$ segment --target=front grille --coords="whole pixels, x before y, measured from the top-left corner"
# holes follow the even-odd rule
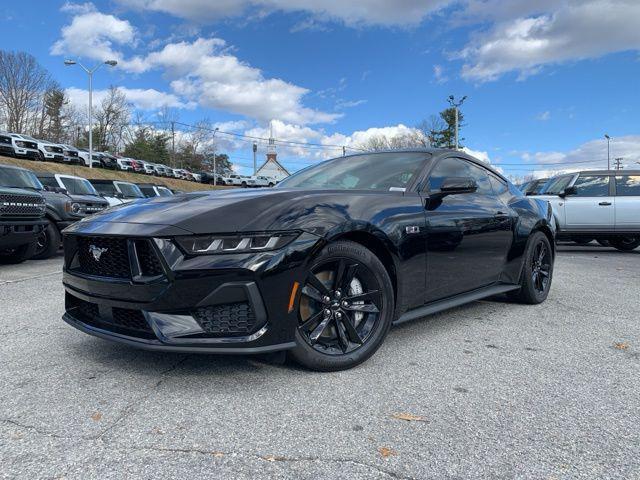
[[[19,217],[33,217],[38,218],[44,215],[45,207],[45,201],[41,196],[31,195],[0,194],[0,215],[4,216]]]
[[[112,308],[112,314],[113,324],[128,329],[148,332],[152,332],[152,331],[144,316],[140,310],[136,310],[119,308]]]
[[[120,278],[131,278],[131,271],[129,259],[127,239],[123,238],[103,237],[89,237],[77,236],[77,245],[78,271],[85,274],[96,276]]]
[[[85,301],[66,292],[65,301],[65,307],[67,312],[76,319],[86,324],[100,329],[135,337],[151,339],[156,338],[152,330],[141,311],[137,310],[118,308],[111,308],[111,316],[108,315],[109,308],[104,306],[104,311],[108,313],[102,317],[100,313],[100,308],[97,304]]]
[[[259,327],[254,313],[249,303],[245,302],[241,302],[204,307],[199,308],[193,312],[193,316],[205,332],[213,336],[245,336],[254,333]]]
[[[135,243],[137,256],[142,276],[157,276],[163,274],[163,270],[160,262],[149,240],[136,240]]]
[[[24,141],[24,148],[32,149],[37,150],[38,147],[36,143],[27,141]]]
[[[51,147],[51,149],[53,152],[62,154],[63,153],[63,149],[60,147]]]

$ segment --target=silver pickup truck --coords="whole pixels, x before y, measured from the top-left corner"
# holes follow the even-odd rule
[[[594,239],[603,244],[610,245],[621,251],[630,251],[640,246],[640,170],[592,170],[560,175],[550,179],[537,197],[548,200],[552,206],[557,226],[557,238],[573,240],[579,243],[586,243]]]

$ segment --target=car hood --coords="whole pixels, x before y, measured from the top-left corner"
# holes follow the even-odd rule
[[[380,192],[333,190],[297,190],[275,189],[254,190],[234,189],[210,192],[198,192],[182,194],[171,197],[155,197],[115,207],[91,217],[90,222],[130,224],[132,235],[135,230],[132,224],[172,226],[191,233],[224,233],[299,229],[319,234],[325,229],[343,222],[351,217],[359,218],[359,212],[369,211],[377,202],[383,210],[390,198]]]

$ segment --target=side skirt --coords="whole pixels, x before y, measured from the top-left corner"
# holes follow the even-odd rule
[[[454,297],[436,301],[419,308],[406,312],[392,323],[396,325],[427,316],[445,310],[466,304],[475,301],[496,295],[520,289],[520,285],[502,284],[497,284],[454,296]]]

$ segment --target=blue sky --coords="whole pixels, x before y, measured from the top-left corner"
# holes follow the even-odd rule
[[[5,16],[0,21],[2,49],[28,51],[45,66],[80,106],[85,100],[86,78],[78,68],[64,68],[64,57],[77,58],[88,64],[114,57],[120,64],[114,69],[105,68],[96,75],[94,87],[98,92],[113,84],[121,87],[147,120],[153,121],[162,104],[173,107],[181,122],[193,123],[205,117],[225,131],[268,137],[268,124],[273,119],[274,135],[285,140],[353,146],[372,135],[404,132],[446,107],[449,94],[469,96],[464,106],[466,146],[510,174],[519,175],[607,165],[604,132],[613,136],[613,156],[623,156],[628,166],[640,161],[639,96],[640,4],[635,0],[529,1],[521,0],[314,0],[122,0],[76,3],[8,0],[4,4]],[[280,160],[292,170],[340,151],[281,147]],[[249,163],[250,143],[222,139],[220,145],[241,166]]]

